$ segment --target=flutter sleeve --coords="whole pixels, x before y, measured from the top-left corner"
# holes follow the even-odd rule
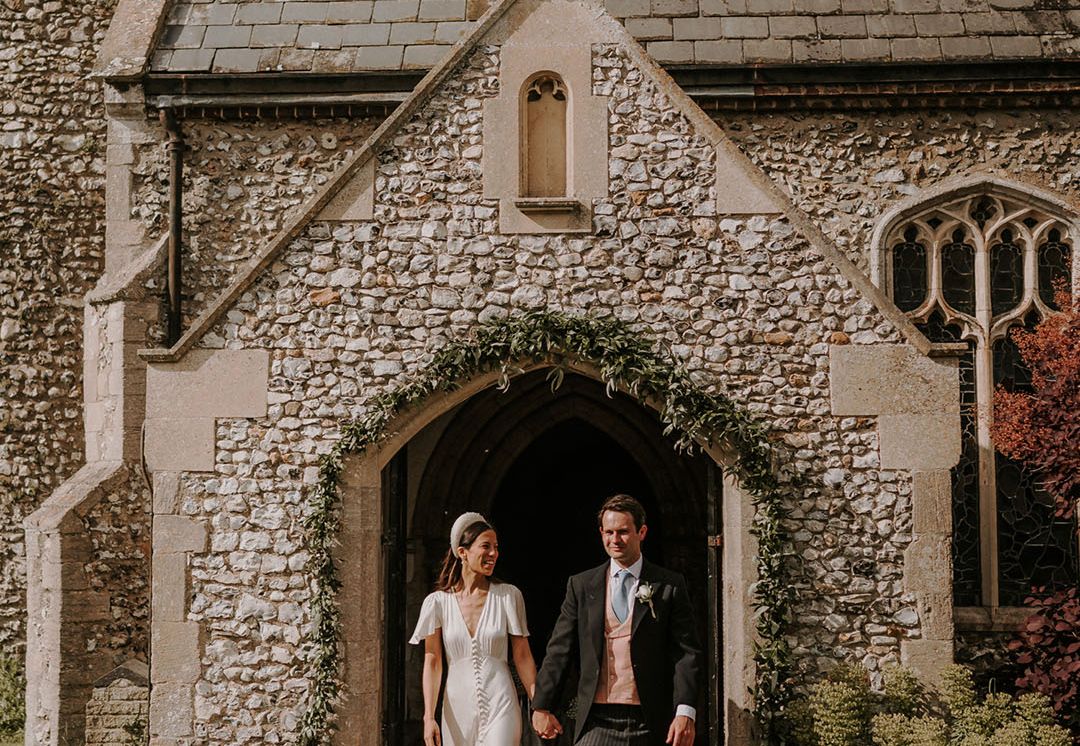
[[[442,611],[442,605],[439,601],[436,593],[431,593],[424,600],[415,630],[409,644],[422,644],[425,639],[443,626]]]
[[[517,636],[530,636],[527,625],[525,604],[522,593],[516,586],[510,585],[508,588],[509,591],[506,603],[509,634]]]

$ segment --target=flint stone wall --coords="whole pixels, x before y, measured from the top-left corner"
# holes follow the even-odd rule
[[[181,121],[185,141],[183,197],[185,327],[235,279],[236,274],[259,248],[282,228],[292,212],[314,193],[379,124],[379,118],[349,119],[263,123]],[[168,158],[161,142],[139,147],[132,167],[131,216],[146,227],[148,236],[160,236],[167,230],[168,206]],[[151,292],[161,293],[164,281],[164,269],[156,275]],[[165,335],[158,327],[151,342],[162,344]]]
[[[860,659],[873,671],[899,659],[899,641],[920,637],[919,614],[901,588],[903,552],[910,541],[910,481],[907,474],[879,469],[874,419],[830,416],[828,345],[900,342],[899,334],[785,220],[759,216],[735,220],[715,215],[714,148],[617,49],[601,48],[594,56],[594,94],[610,97],[610,197],[595,203],[593,236],[498,235],[497,202],[481,198],[482,100],[497,93],[499,48],[482,46],[377,158],[374,222],[312,224],[236,303],[202,345],[271,350],[268,417],[219,421],[215,472],[184,476],[180,511],[209,525],[209,551],[192,557],[190,618],[203,625],[202,673],[195,687],[195,741],[202,743],[290,742],[308,690],[311,579],[304,573],[301,523],[307,509],[304,494],[318,479],[318,458],[331,448],[342,419],[362,414],[366,400],[401,383],[448,340],[468,335],[478,322],[534,307],[617,316],[665,344],[702,387],[734,396],[775,428],[792,493],[787,511],[799,558],[792,568],[800,598],[793,644],[803,669],[818,671],[839,657]]]
[[[100,85],[87,77],[115,2],[109,0],[66,3],[38,0],[3,0],[0,4],[0,328],[0,512],[4,517],[0,540],[0,654],[21,657],[25,639],[25,552],[22,521],[83,462],[82,363],[82,297],[101,275],[103,247],[105,123]]]
[[[839,112],[831,114],[788,113],[712,114],[725,131],[757,165],[792,195],[797,205],[863,270],[869,272],[870,238],[881,216],[899,201],[937,185],[948,178],[989,174],[1025,183],[1075,203],[1080,202],[1080,168],[1074,155],[1080,148],[1080,116],[1074,109],[1049,110],[1026,108],[1011,110],[972,110],[944,109],[892,112]]]

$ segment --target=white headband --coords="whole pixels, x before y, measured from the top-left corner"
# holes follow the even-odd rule
[[[456,551],[459,546],[463,532],[470,526],[478,522],[482,522],[487,523],[486,519],[480,514],[476,512],[467,512],[459,516],[454,523],[450,533],[450,546],[452,551]]]

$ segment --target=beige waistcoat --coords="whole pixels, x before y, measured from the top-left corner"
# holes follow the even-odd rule
[[[626,620],[620,623],[615,615],[611,603],[610,576],[606,592],[605,615],[605,647],[600,666],[600,676],[594,703],[603,704],[619,704],[636,705],[640,703],[632,666],[630,647],[633,614],[629,614]]]

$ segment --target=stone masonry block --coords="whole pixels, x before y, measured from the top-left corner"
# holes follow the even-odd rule
[[[433,67],[448,53],[448,48],[441,45],[424,45],[420,46],[409,46],[405,48],[403,59],[402,66],[406,68],[418,68],[425,69]]]
[[[200,72],[211,70],[214,56],[214,49],[198,49],[196,50],[178,50],[172,53],[169,63],[169,69],[173,71]]]
[[[374,5],[373,0],[355,0],[347,2],[329,2],[327,8],[327,13],[325,19],[327,23],[340,24],[369,23]]]
[[[246,3],[240,5],[236,13],[236,23],[257,25],[266,24],[276,24],[280,22],[282,11],[282,3]]]
[[[168,739],[191,737],[194,720],[194,698],[193,689],[190,684],[163,681],[151,687],[150,700],[150,715],[152,729],[150,742],[152,746],[156,743],[175,745],[177,741]]]
[[[815,36],[817,32],[815,18],[810,16],[778,16],[769,18],[770,37],[777,39],[808,38]]]
[[[948,536],[952,530],[952,498],[951,473],[945,469],[935,471],[915,471],[912,476],[912,530],[915,534]]]
[[[793,12],[793,4],[792,0],[746,0],[746,13],[771,16]]]
[[[220,49],[215,55],[213,67],[213,72],[257,72],[261,53],[258,49]]]
[[[342,45],[343,34],[342,27],[323,24],[314,24],[312,25],[301,25],[298,33],[296,45],[300,48],[325,49],[339,49]]]
[[[193,417],[181,419],[148,418],[145,423],[145,459],[151,471],[194,471],[207,472],[213,470],[215,444],[214,419],[210,417]]]
[[[913,14],[936,13],[940,11],[939,0],[892,0],[892,8],[894,13],[901,14]]]
[[[155,688],[162,683],[174,683],[193,684],[200,675],[199,626],[198,622],[167,622],[154,619],[151,632],[151,681]]]
[[[421,0],[418,17],[420,21],[463,21],[466,17],[466,0]]]
[[[921,36],[930,36],[947,37],[964,35],[965,29],[960,14],[934,14],[930,15],[914,15],[917,33]]]
[[[649,0],[606,0],[605,6],[608,12],[615,17],[622,18],[648,16],[651,11],[651,6]]]
[[[252,30],[252,26],[208,26],[203,42],[203,47],[216,49],[229,48],[246,48],[249,44]]]
[[[375,0],[372,17],[373,22],[412,21],[418,19],[420,0]]]
[[[673,22],[673,35],[676,40],[709,40],[722,38],[722,19],[710,17],[699,17],[697,18],[676,18]],[[669,20],[667,19],[635,19],[639,20]]]
[[[155,621],[182,622],[186,620],[187,606],[187,554],[178,552],[154,552],[152,567],[152,597],[153,617]]]
[[[699,11],[698,0],[651,0],[652,14],[660,16],[695,16],[699,15]]]
[[[928,358],[908,345],[835,345],[830,347],[830,374],[833,415],[918,414],[958,413],[958,375],[955,361]]]
[[[743,41],[743,58],[748,62],[778,63],[791,62],[792,58],[792,44],[790,40],[772,39],[748,40]]]
[[[669,40],[673,38],[673,29],[672,18],[629,18],[624,22],[629,33],[640,41]],[[691,19],[695,22],[706,19]]]
[[[179,473],[163,471],[158,471],[153,474],[152,492],[153,496],[153,511],[156,515],[177,513],[179,501]]]
[[[885,15],[881,16],[866,16],[867,29],[869,36],[878,38],[885,37],[911,37],[916,35],[914,17],[909,15]]]
[[[841,46],[842,57],[846,61],[887,61],[891,54],[891,45],[887,39],[841,39]]]
[[[207,27],[200,25],[190,24],[188,25],[176,25],[166,26],[163,32],[159,46],[165,49],[186,49],[201,48]]]
[[[856,16],[821,16],[817,18],[817,24],[820,35],[824,38],[864,38],[867,34],[864,16],[858,15]]]
[[[177,363],[150,364],[147,369],[148,418],[193,417],[256,417],[266,413],[266,389],[269,372],[269,353],[265,350],[216,350],[194,349]]]
[[[921,680],[933,686],[940,685],[942,672],[946,666],[950,665],[954,659],[954,643],[950,640],[928,640],[922,639],[908,640],[901,640],[901,663],[917,674]]]
[[[717,215],[763,215],[778,214],[783,211],[773,196],[755,183],[748,174],[747,169],[753,167],[730,156],[722,149],[718,149],[716,161],[716,190],[717,200],[716,209]],[[698,44],[712,44],[715,42],[698,42]],[[736,42],[717,42],[723,44]]]
[[[281,17],[282,23],[322,23],[326,21],[330,3],[312,0],[293,0],[284,4]]]
[[[954,38],[942,38],[941,43],[942,53],[945,59],[983,59],[991,56],[991,46],[989,37],[956,37]]]
[[[473,25],[471,22],[442,22],[438,23],[435,38],[436,42],[442,44],[452,44],[456,43],[462,38],[469,33]]]
[[[768,19],[759,17],[727,17],[722,19],[723,34],[725,38],[767,38],[769,33]]]
[[[400,68],[403,58],[404,48],[400,46],[379,46],[375,47],[359,47],[356,59],[357,69],[393,69]]]
[[[392,24],[390,36],[390,44],[410,45],[415,44],[426,44],[434,41],[436,24],[431,23],[407,22]],[[408,50],[406,50],[406,59],[408,59]]]
[[[251,48],[266,48],[286,46],[291,46],[295,44],[299,28],[298,24],[274,24],[276,25],[254,26],[251,41]]]
[[[663,41],[654,41],[647,44],[647,52],[659,63],[688,63],[694,60],[694,44],[686,41],[675,42]]]
[[[842,0],[842,11],[846,14],[884,14],[889,12],[889,0]]]
[[[350,47],[355,46],[380,46],[388,44],[391,27],[389,23],[372,23],[370,24],[351,24],[342,27],[342,45]]]
[[[693,42],[693,54],[694,62],[723,64],[725,63],[738,64],[743,62],[742,43],[738,41],[699,41]]]
[[[825,62],[840,61],[842,54],[839,40],[833,39],[829,40],[792,40],[793,58],[794,62]]]
[[[991,48],[995,58],[1030,58],[1042,56],[1042,46],[1038,37],[1010,36],[997,36],[990,39]]]
[[[920,61],[935,61],[941,59],[941,52],[940,41],[935,38],[913,38],[909,39],[893,39],[891,43],[893,58],[899,61],[907,60]]]
[[[1015,26],[1012,13],[1004,13],[992,11],[980,13],[965,13],[961,14],[966,33],[971,34],[1002,35],[1007,35],[1015,33]]]
[[[746,0],[699,0],[699,6],[701,15],[718,15],[722,16],[733,15],[743,15],[747,13],[747,5]]]
[[[178,553],[205,551],[207,542],[207,528],[205,523],[184,516],[170,515],[160,515],[155,517],[153,526],[154,542],[154,551]]]
[[[910,415],[881,415],[878,419],[878,427],[881,467],[887,469],[949,469],[960,460],[960,420],[957,412]]]

